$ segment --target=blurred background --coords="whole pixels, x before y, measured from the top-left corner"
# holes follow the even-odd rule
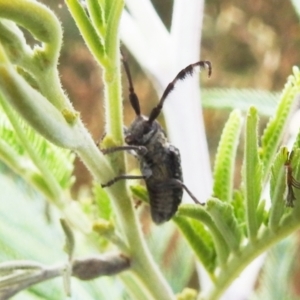
[[[206,0],[205,5],[201,50],[201,59],[210,60],[213,65],[213,75],[210,80],[206,80],[202,88],[204,93],[211,88],[254,89],[277,93],[281,91],[294,65],[300,66],[300,30],[299,17],[291,1],[273,0],[254,0],[250,1],[230,0]],[[99,140],[104,133],[103,126],[104,113],[102,97],[103,93],[101,70],[91,55],[78,32],[77,28],[62,0],[38,0],[51,8],[59,18],[64,27],[64,43],[60,59],[59,69],[63,86],[74,105],[75,109],[81,113],[81,117],[91,133],[95,141]],[[205,123],[211,157],[213,161],[223,126],[227,119],[230,109],[217,110],[205,105],[204,113]],[[128,53],[135,89],[145,113],[149,112],[158,98],[152,85],[135,61]],[[76,182],[73,189],[74,198],[92,184],[92,179],[85,167],[77,159],[75,171]],[[173,0],[152,0],[154,6],[161,17],[166,27],[170,28]],[[294,290],[296,295],[300,296],[300,258],[297,251],[293,250],[295,254],[290,256],[290,261],[293,265],[293,274],[290,287]],[[270,267],[269,273],[274,275],[274,281],[280,267],[274,268],[274,261],[279,262],[282,255],[290,255],[294,248],[289,248],[291,244],[287,243],[274,250],[269,263]],[[125,112],[125,124],[129,124],[134,116],[131,108],[126,98],[127,92],[127,82],[124,78]],[[169,243],[161,252],[167,253],[179,237],[173,234],[169,238]],[[197,277],[185,275],[190,287],[197,287]],[[263,128],[267,118],[261,115],[260,127]],[[293,244],[299,250],[299,237]],[[237,167],[237,184],[240,179],[240,172]],[[169,264],[168,259],[164,259],[165,264]],[[276,293],[276,282],[273,289]],[[193,270],[193,266],[189,266],[189,270]],[[163,115],[160,120],[163,124]]]

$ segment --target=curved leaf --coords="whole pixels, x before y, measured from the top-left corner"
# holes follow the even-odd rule
[[[223,130],[221,138],[219,144],[215,161],[214,172],[214,177],[213,196],[223,201],[231,201],[232,199],[234,175],[234,165],[236,153],[237,148],[242,124],[242,118],[240,113],[237,109],[231,113],[227,122]]]
[[[300,91],[300,72],[298,68],[294,66],[293,71],[294,74],[289,77],[287,82],[281,95],[279,103],[277,107],[275,115],[271,118],[265,130],[261,139],[262,149],[261,156],[264,168],[264,173],[263,177],[265,178],[268,176],[270,169],[272,160],[273,160],[285,130],[288,118],[297,95]]]
[[[248,234],[249,238],[252,240],[256,239],[257,232],[261,224],[258,223],[257,214],[257,209],[261,195],[262,187],[262,165],[261,161],[259,157],[258,148],[258,134],[257,130],[258,126],[258,118],[257,111],[253,106],[249,110],[247,117],[245,138],[243,170],[243,179],[245,195],[246,213],[246,218]]]

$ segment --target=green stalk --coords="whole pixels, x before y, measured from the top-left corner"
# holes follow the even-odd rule
[[[45,98],[55,106],[61,113],[63,109],[67,109],[76,113],[74,110],[72,105],[62,88],[59,75],[57,68],[53,66],[47,70],[42,70],[34,74],[35,78],[38,78],[39,86],[41,92]]]
[[[107,64],[104,45],[102,44],[101,39],[94,27],[92,23],[81,5],[78,0],[65,0],[65,2],[74,19],[86,43],[89,49],[96,59],[103,65]]]
[[[104,71],[105,100],[106,129],[106,132],[112,136],[115,143],[119,144],[123,144],[123,112],[121,92],[121,88],[120,81],[121,83],[120,68],[119,62],[114,68],[106,69]],[[119,167],[124,170],[124,165]],[[123,157],[124,162],[124,156],[120,153]]]
[[[113,137],[114,141],[119,144],[123,144],[123,117],[122,94],[121,80],[120,59],[120,53],[119,34],[118,30],[120,17],[124,6],[123,0],[118,0],[113,2],[108,20],[106,36],[105,42],[106,52],[110,62],[107,66],[103,66],[104,70],[105,101],[106,117],[106,132]],[[123,171],[125,164],[119,167]],[[123,160],[124,162],[124,155]]]
[[[30,31],[31,33],[36,39],[45,43],[44,52],[44,63],[57,63],[62,41],[62,30],[58,20],[52,11],[42,4],[35,1],[25,0],[0,0],[0,17],[11,20],[15,22]]]
[[[119,23],[121,16],[121,14],[124,8],[124,0],[114,0],[116,1],[111,1],[111,4],[108,17],[107,18],[107,30],[106,34],[105,39],[106,52],[112,62],[113,61],[118,58],[120,50],[119,51],[120,47],[119,42],[120,41],[119,34]]]
[[[40,93],[34,89],[20,76],[9,62],[0,43],[0,87],[5,100],[10,103],[27,122],[36,130],[47,139],[55,144],[66,148],[73,149],[79,147],[81,142],[76,131],[76,126],[71,126],[66,120],[62,113],[58,110],[44,97]]]

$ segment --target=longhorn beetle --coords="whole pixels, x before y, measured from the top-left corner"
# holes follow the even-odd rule
[[[156,120],[162,109],[164,102],[179,80],[184,80],[188,75],[192,75],[196,67],[204,68],[208,69],[209,78],[213,70],[209,61],[199,61],[188,66],[179,72],[172,82],[169,83],[162,96],[157,106],[152,109],[149,118],[141,115],[139,100],[135,93],[129,68],[127,61],[122,59],[125,71],[129,84],[129,98],[131,105],[135,112],[136,118],[125,132],[125,141],[127,145],[100,150],[105,154],[108,154],[117,151],[133,151],[136,155],[140,162],[141,176],[123,174],[116,177],[105,184],[101,187],[106,187],[111,185],[120,180],[129,179],[144,179],[149,196],[151,215],[154,222],[159,224],[169,220],[176,212],[181,201],[184,189],[196,203],[202,205],[184,184],[182,177],[181,163],[179,150],[168,142],[166,135],[160,124]]]

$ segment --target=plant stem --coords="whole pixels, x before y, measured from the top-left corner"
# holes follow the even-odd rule
[[[119,144],[123,144],[123,115],[121,91],[121,86],[120,65],[118,62],[115,66],[104,70],[105,95],[106,129],[106,133],[112,136],[115,142]],[[124,170],[125,164],[123,166],[119,166],[119,168]],[[125,157],[123,156],[123,162]],[[117,57],[119,58],[119,54]],[[119,154],[124,155],[122,153]]]

